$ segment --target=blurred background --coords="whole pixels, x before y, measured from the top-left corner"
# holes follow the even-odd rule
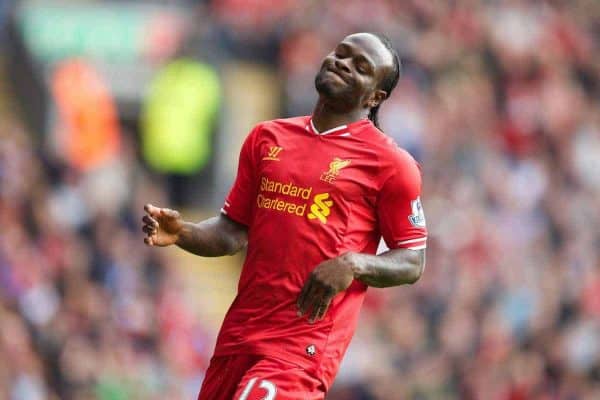
[[[424,202],[430,233],[426,273],[415,286],[369,290],[357,332],[328,400],[457,399],[512,400],[600,399],[600,2],[596,0],[363,0],[33,1],[0,0],[0,400],[73,399],[195,399],[224,314],[234,295],[242,257],[202,259],[175,249],[144,248],[140,221],[144,202],[181,209],[187,219],[198,220],[217,213],[233,179],[241,141],[255,122],[276,117],[309,114],[316,97],[312,80],[323,56],[349,32],[377,30],[391,37],[403,60],[403,75],[396,90],[380,111],[383,129],[424,165]]]

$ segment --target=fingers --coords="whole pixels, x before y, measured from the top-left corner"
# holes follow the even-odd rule
[[[150,236],[156,234],[158,230],[159,225],[157,221],[151,217],[147,215],[142,218],[142,220],[143,224],[142,229],[143,232]]]
[[[154,244],[154,240],[156,237],[157,232],[156,228],[153,227],[149,225],[145,225],[142,227],[142,231],[148,235],[144,238],[144,242],[146,245],[153,246]]]
[[[147,245],[152,246],[154,245],[154,238],[157,234],[159,225],[157,221],[153,218],[150,215],[154,215],[151,213],[154,213],[156,208],[149,204],[143,206],[145,211],[150,214],[142,217],[143,226],[142,227],[142,231],[147,235],[144,239],[144,243]]]
[[[316,321],[323,319],[330,305],[332,300],[332,296],[325,293],[315,302],[309,321],[310,323],[314,323]]]
[[[144,207],[145,212],[151,216],[154,217],[158,216],[160,212],[160,208],[156,207],[151,204],[145,204]]]
[[[160,211],[161,215],[173,218],[179,218],[180,216],[179,212],[178,211],[166,208],[161,208]]]
[[[143,224],[149,226],[156,228],[158,228],[159,225],[157,221],[153,218],[147,215],[145,215],[142,219]]]
[[[156,207],[151,204],[147,203],[149,204],[144,205],[144,209],[147,214],[154,218],[158,218],[160,216],[164,216],[174,218],[180,218],[180,215],[178,211],[167,208],[162,208]]]
[[[144,239],[144,244],[151,246],[164,246],[172,243],[168,241],[166,243],[161,236],[159,239],[159,232],[162,232],[163,228],[176,230],[178,221],[180,224],[180,214],[175,210],[156,207],[149,203],[143,206],[147,215],[142,216],[142,231],[147,235]],[[161,225],[159,225],[159,220]]]
[[[308,308],[307,309],[309,296],[307,295],[311,292],[312,288],[312,277],[310,277],[303,287],[297,301],[298,312],[297,313],[298,316],[302,316]]]
[[[309,323],[313,323],[318,320],[322,319],[325,315],[331,303],[333,296],[333,291],[322,287],[310,277],[304,286],[298,298],[297,303],[298,310],[297,314],[299,317],[310,312]]]

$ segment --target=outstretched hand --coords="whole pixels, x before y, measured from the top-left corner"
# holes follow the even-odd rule
[[[352,269],[353,264],[350,252],[343,255],[323,262],[316,267],[310,275],[303,288],[297,300],[298,316],[309,314],[309,322],[312,323],[324,317],[334,297],[339,293],[347,289],[352,283],[354,276]]]
[[[144,207],[146,214],[142,219],[143,225],[142,230],[147,235],[144,239],[144,243],[150,246],[168,246],[176,243],[183,227],[183,221],[180,216],[179,212],[166,208],[159,208],[147,203]]]

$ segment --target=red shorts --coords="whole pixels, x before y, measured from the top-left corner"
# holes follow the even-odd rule
[[[238,355],[234,356],[213,357],[202,385],[198,400],[321,400],[325,398],[325,389],[321,382],[307,373],[300,367],[282,360],[252,355]]]

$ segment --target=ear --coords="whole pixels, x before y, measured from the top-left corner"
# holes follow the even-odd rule
[[[366,106],[369,108],[372,108],[377,106],[381,104],[387,97],[387,92],[381,89],[378,89],[373,92],[369,97],[366,102]]]

